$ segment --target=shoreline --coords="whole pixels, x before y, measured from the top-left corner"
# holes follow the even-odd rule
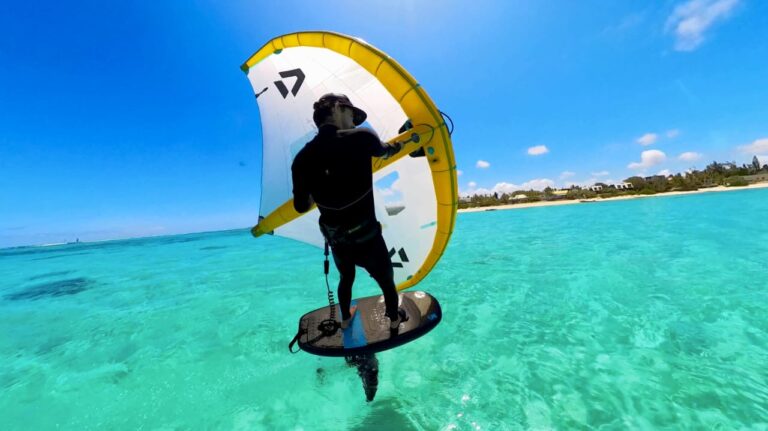
[[[659,193],[652,195],[632,195],[590,199],[584,202],[578,199],[572,199],[553,201],[544,201],[527,203],[499,205],[492,206],[458,209],[457,213],[480,212],[491,210],[504,210],[530,208],[552,206],[568,205],[584,203],[593,203],[613,201],[660,197],[718,192],[734,191],[752,189],[768,188],[768,183],[764,182],[738,187],[732,187],[720,186],[709,188],[690,191],[679,191]]]
[[[584,203],[595,203],[612,201],[682,195],[718,192],[736,191],[740,190],[768,188],[768,182],[764,182],[738,187],[730,187],[720,186],[692,191],[680,191],[660,193],[653,195],[633,195],[591,199],[585,202],[578,199],[571,199],[552,201],[543,201],[527,203],[499,205],[473,208],[459,209],[456,211],[459,213],[481,212],[491,210],[509,210],[540,207],[570,205]],[[175,233],[166,233],[157,235],[102,239],[87,241],[81,241],[73,244],[89,244],[114,241],[120,241],[150,238],[168,237],[172,236],[232,231],[250,229],[247,227],[242,228],[234,228],[210,231]],[[8,251],[13,249],[28,248],[45,248],[66,245],[71,245],[65,242],[63,243],[29,244],[0,247],[0,251]]]

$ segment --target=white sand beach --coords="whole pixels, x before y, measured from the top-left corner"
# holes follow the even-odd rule
[[[517,209],[537,207],[567,205],[584,203],[585,204],[618,200],[622,200],[648,198],[679,195],[698,194],[702,193],[734,191],[749,189],[764,188],[768,188],[768,183],[758,183],[740,187],[730,187],[720,186],[692,191],[680,191],[661,193],[650,195],[633,195],[591,199],[583,201],[578,199],[570,200],[546,201],[526,203],[491,206],[473,208],[459,209],[458,213],[467,212],[478,212],[490,210],[500,210]]]

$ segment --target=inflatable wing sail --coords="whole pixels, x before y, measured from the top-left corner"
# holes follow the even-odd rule
[[[241,66],[252,86],[258,103],[262,129],[263,155],[260,220],[252,230],[254,236],[270,233],[321,246],[325,243],[318,228],[319,214],[317,208],[300,215],[293,209],[292,196],[291,163],[298,152],[318,132],[312,120],[313,104],[322,94],[342,92],[369,115],[364,126],[374,130],[383,141],[410,141],[401,152],[389,159],[373,159],[374,196],[377,217],[382,225],[384,238],[389,248],[398,290],[409,288],[424,278],[442,255],[454,227],[458,199],[456,169],[449,131],[442,114],[413,77],[391,58],[362,40],[335,33],[321,32],[299,32],[272,39]]]

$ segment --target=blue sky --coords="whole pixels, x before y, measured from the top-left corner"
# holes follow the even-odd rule
[[[249,84],[238,66],[271,37],[300,30],[330,30],[361,37],[394,57],[419,80],[441,109],[451,115],[457,127],[453,136],[462,192],[618,181],[630,176],[703,167],[711,160],[749,162],[754,154],[768,158],[768,3],[756,0],[634,1],[475,1],[331,1],[318,8],[318,2],[84,1],[76,3],[6,0],[0,10],[0,247],[248,227],[257,220],[259,199],[259,116]]]

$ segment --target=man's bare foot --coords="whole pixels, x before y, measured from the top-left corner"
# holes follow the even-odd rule
[[[399,328],[399,325],[404,322],[405,322],[410,319],[409,318],[403,308],[398,308],[398,314],[396,319],[391,319],[390,322],[390,329],[394,330]]]
[[[340,325],[342,329],[346,329],[354,316],[356,311],[357,307],[358,306],[354,305],[350,307],[350,317],[351,318],[342,320],[341,325]]]

